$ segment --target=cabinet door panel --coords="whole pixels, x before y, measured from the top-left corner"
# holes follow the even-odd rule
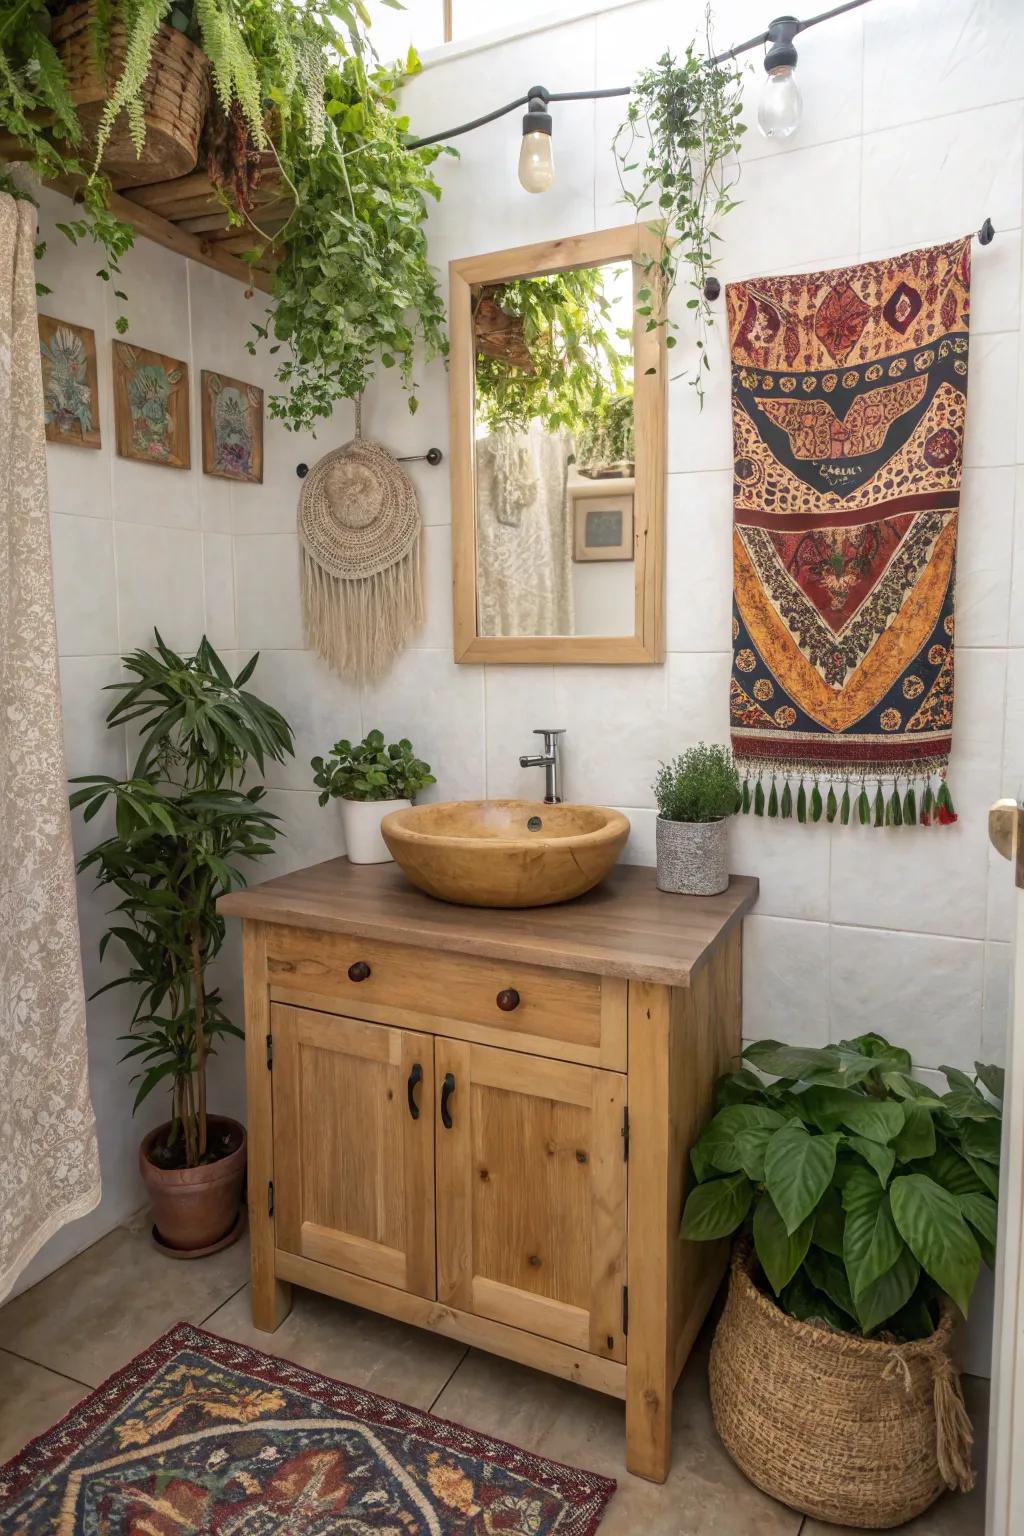
[[[439,1038],[436,1042],[436,1080],[455,1079],[448,1101],[452,1125],[447,1129],[439,1116],[436,1127],[438,1294],[442,1302],[616,1360],[626,1358],[622,1322],[626,1218],[626,1182],[622,1136],[625,1079],[617,1073]]]
[[[433,1038],[429,1036],[276,1004],[272,1007],[276,1233],[278,1248],[431,1298],[435,1296],[433,1193]],[[413,1099],[421,1114],[414,1119],[409,1106],[409,1083],[416,1076]]]

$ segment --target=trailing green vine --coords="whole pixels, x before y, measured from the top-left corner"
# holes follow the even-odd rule
[[[668,300],[684,272],[692,293],[685,303],[697,320],[697,363],[690,381],[703,405],[705,371],[709,366],[706,341],[713,317],[703,286],[715,266],[713,221],[737,206],[730,193],[740,173],[736,157],[745,127],[741,120],[740,71],[734,64],[712,65],[711,11],[706,12],[702,54],[695,38],[679,62],[667,51],[653,68],[644,70],[635,82],[626,115],[613,140],[623,199],[656,234],[657,248],[646,264],[647,284],[639,293],[639,313],[647,318],[647,330],[665,326],[667,347],[676,346],[676,324],[668,318]],[[634,172],[638,173],[638,187],[629,182]]]
[[[269,397],[269,412],[292,430],[309,430],[330,414],[337,400],[357,397],[373,377],[377,365],[398,370],[413,412],[417,406],[413,369],[417,348],[424,361],[447,353],[444,307],[428,257],[425,230],[427,199],[438,200],[441,192],[429,168],[444,151],[440,145],[408,151],[408,120],[397,113],[395,93],[405,75],[420,68],[412,52],[403,67],[373,66],[356,53],[325,72],[325,136],[318,148],[297,133],[280,153],[281,164],[295,193],[295,209],[273,243],[280,256],[273,275],[273,305],[265,325],[255,325],[256,339],[269,341],[272,354],[287,346],[276,376],[286,392]]]

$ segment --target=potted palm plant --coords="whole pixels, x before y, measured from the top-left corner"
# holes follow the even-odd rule
[[[340,800],[347,857],[354,863],[375,863],[391,861],[392,857],[380,833],[381,820],[390,812],[409,808],[418,790],[436,782],[429,765],[416,757],[409,739],[386,745],[382,731],[372,729],[362,742],[354,744],[344,738],[336,743],[326,759],[318,755],[311,760],[315,783],[320,790],[319,803],[323,807],[332,797]]]
[[[652,789],[659,809],[656,827],[657,887],[663,891],[694,895],[715,895],[728,887],[727,820],[740,809],[741,795],[738,774],[729,748],[701,743],[660,766]]]
[[[682,1238],[715,1241],[739,1231],[727,1304],[716,1332],[709,1372],[715,1424],[731,1456],[758,1487],[804,1513],[845,1526],[889,1529],[914,1518],[946,1488],[972,1487],[970,1428],[950,1350],[956,1319],[966,1313],[982,1260],[995,1262],[1003,1072],[978,1062],[973,1076],[945,1066],[948,1091],[940,1094],[913,1078],[910,1054],[872,1033],[815,1050],[765,1040],[746,1047],[747,1066],[719,1080],[715,1114],[690,1154],[696,1182],[683,1207]]]
[[[292,732],[282,715],[245,689],[258,661],[258,652],[233,679],[205,636],[193,656],[179,656],[155,632],[155,651],[138,650],[122,659],[132,680],[109,685],[119,697],[106,718],[111,730],[131,723],[141,739],[131,776],[123,782],[102,774],[80,777],[70,802],[90,821],[109,803],[114,810],[114,831],[84,855],[78,865],[120,896],[100,945],[101,957],[113,938],[128,952],[130,969],[103,988],[134,986],[137,996],[125,1058],[140,1062],[135,1111],[161,1083],[170,1089],[170,1118],[143,1138],[139,1164],[153,1207],[156,1241],[169,1252],[191,1258],[227,1245],[241,1230],[240,1196],[245,1168],[245,1130],[237,1121],[207,1113],[207,1064],[223,1036],[244,1036],[225,1012],[219,988],[209,980],[209,967],[221,949],[226,928],[215,907],[220,894],[246,882],[242,863],[268,854],[276,832],[274,815],[261,804],[266,790],[258,784],[242,788],[248,770],[292,753]]]

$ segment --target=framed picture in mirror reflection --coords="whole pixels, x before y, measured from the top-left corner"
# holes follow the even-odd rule
[[[590,487],[571,489],[573,511],[574,545],[573,560],[578,563],[597,561],[630,561],[634,558],[633,524],[633,493],[606,493]]]

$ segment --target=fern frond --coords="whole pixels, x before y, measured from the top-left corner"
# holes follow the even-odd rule
[[[239,28],[224,0],[196,0],[196,11],[202,38],[202,46],[210,60],[215,91],[225,111],[229,112],[233,98],[238,101],[255,143],[261,149],[266,148],[268,142],[263,119],[262,93],[256,64]]]
[[[96,170],[121,110],[127,110],[130,133],[137,155],[141,156],[145,140],[145,128],[142,104],[142,90],[149,72],[152,50],[158,27],[169,7],[170,0],[125,0],[120,9],[120,15],[126,28],[127,38],[123,67],[106,104],[97,131],[95,165]]]

